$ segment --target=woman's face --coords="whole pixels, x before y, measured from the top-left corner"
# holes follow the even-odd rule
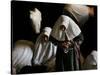
[[[47,35],[43,35],[43,41],[46,42],[48,41],[48,36]]]
[[[61,25],[60,28],[60,30],[65,31],[65,29],[66,29],[64,25]]]

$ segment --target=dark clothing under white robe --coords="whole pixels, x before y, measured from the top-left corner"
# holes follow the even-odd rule
[[[81,41],[81,43],[83,39],[81,39],[82,38],[84,38],[80,35],[79,34],[80,38],[81,40],[76,42],[76,40],[71,47],[67,49],[62,48],[59,44],[58,46],[56,56],[56,71],[69,71],[80,70],[81,68],[81,64],[80,61],[81,63],[80,58],[80,47],[79,49],[80,45],[80,44],[77,43]],[[78,38],[79,38],[79,37],[78,36]]]

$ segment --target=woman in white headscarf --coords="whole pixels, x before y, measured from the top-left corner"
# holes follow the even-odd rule
[[[21,69],[25,66],[31,66],[31,62],[33,55],[33,43],[29,41],[25,40],[20,40],[16,42],[14,47],[12,51],[12,72],[13,74],[18,73],[19,73]]]
[[[97,69],[97,51],[95,50],[93,50],[87,57],[85,60],[83,65],[82,68],[84,70]]]
[[[39,65],[37,66],[41,65],[39,66],[43,65],[49,67],[53,66],[53,63],[52,65],[48,65],[51,63],[55,60],[56,52],[56,46],[49,41],[49,37],[51,33],[51,30],[53,30],[49,27],[45,27],[43,30],[43,31],[39,36],[37,39],[35,46],[34,53],[33,61],[34,65]]]
[[[66,71],[75,70],[79,70],[80,68],[80,57],[79,59],[80,55],[80,50],[79,52],[80,47],[79,49],[81,42],[82,44],[83,38],[81,34],[81,31],[77,24],[69,17],[65,15],[61,15],[56,22],[52,30],[51,34],[52,38],[55,38],[53,39],[57,40],[57,44],[58,48],[57,46],[56,61],[56,70],[59,71]]]

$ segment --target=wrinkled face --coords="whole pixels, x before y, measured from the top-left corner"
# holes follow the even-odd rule
[[[34,30],[36,34],[40,33],[41,23],[42,17],[41,16],[41,12],[37,9],[35,7],[35,11],[30,11],[30,19],[32,20],[32,24],[33,30]]]
[[[42,39],[43,42],[47,42],[48,40],[48,36],[47,35],[43,35],[42,38]]]
[[[61,25],[60,28],[60,30],[65,31],[65,29],[66,29],[64,25]]]

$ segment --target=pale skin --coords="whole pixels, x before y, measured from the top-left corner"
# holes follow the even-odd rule
[[[42,37],[42,41],[47,42],[48,40],[48,36],[47,35],[43,35]]]

